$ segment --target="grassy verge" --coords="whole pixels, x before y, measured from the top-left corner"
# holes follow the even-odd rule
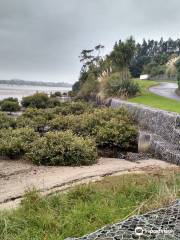
[[[158,108],[164,110],[173,112],[180,113],[180,102],[172,99],[169,99],[165,97],[159,96],[148,91],[148,89],[152,86],[157,85],[158,83],[154,81],[152,81],[134,80],[140,85],[141,91],[141,95],[130,99],[128,100],[131,102],[143,104],[156,108]]]
[[[29,240],[60,240],[70,236],[80,236],[91,232],[107,224],[119,221],[124,219],[131,215],[143,213],[168,204],[179,196],[180,182],[180,175],[177,171],[169,170],[158,171],[147,174],[131,174],[113,177],[106,177],[103,181],[80,186],[73,189],[67,193],[63,193],[47,197],[41,197],[35,192],[28,193],[20,208],[9,212],[0,212],[0,239],[7,240],[20,240],[24,239]]]

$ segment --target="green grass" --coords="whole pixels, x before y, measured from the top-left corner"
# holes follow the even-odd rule
[[[130,99],[128,100],[131,102],[143,104],[156,108],[158,108],[164,110],[173,112],[180,113],[180,102],[175,100],[160,96],[152,93],[147,90],[152,86],[157,85],[158,85],[158,83],[154,81],[143,80],[139,80],[135,79],[136,82],[140,85],[141,91],[141,95]]]
[[[70,236],[80,236],[94,231],[107,224],[111,224],[124,219],[131,215],[143,213],[168,204],[179,196],[180,182],[180,177],[179,173],[172,170],[162,171],[146,174],[129,174],[113,177],[106,177],[103,181],[80,186],[73,189],[67,193],[62,193],[47,197],[42,197],[35,192],[27,193],[25,199],[22,204],[18,209],[7,212],[0,212],[0,240],[60,240]]]

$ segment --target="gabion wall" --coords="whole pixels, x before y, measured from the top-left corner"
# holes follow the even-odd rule
[[[124,101],[117,99],[111,99],[109,104],[113,107],[123,107],[127,109],[127,110],[138,124],[141,130],[149,132],[150,136],[151,145],[151,149],[158,157],[170,162],[180,165],[180,115],[178,114],[165,111],[156,109],[139,104],[132,103]]]
[[[107,226],[93,233],[80,238],[69,238],[65,240],[126,240],[139,239],[143,240],[147,239],[164,240],[180,240],[180,200],[178,200],[169,207],[157,210],[147,214],[143,215],[134,216],[123,222],[118,223],[113,225]]]

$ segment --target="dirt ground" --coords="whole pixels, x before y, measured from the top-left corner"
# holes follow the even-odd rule
[[[140,172],[145,171],[148,169],[169,168],[170,167],[177,168],[177,166],[172,165],[166,162],[154,159],[141,160],[136,162],[132,162],[124,160],[108,158],[101,158],[98,163],[92,166],[74,167],[55,167],[35,166],[29,163],[22,161],[18,161],[0,160],[0,209],[8,209],[12,207],[16,207],[22,199],[25,191],[35,188],[39,190],[43,194],[50,194],[54,192],[65,190],[77,184],[91,181],[95,181],[100,180],[103,176],[122,174],[128,172]]]

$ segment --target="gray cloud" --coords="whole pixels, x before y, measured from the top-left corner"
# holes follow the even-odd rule
[[[99,43],[105,44],[107,53],[111,49],[115,41],[121,38],[126,38],[132,34],[139,42],[144,38],[153,38],[158,39],[162,36],[166,38],[170,37],[175,38],[179,37],[178,30],[180,26],[180,4],[179,0],[168,0],[170,1],[159,0],[69,0],[0,0],[0,79],[19,78],[34,80],[57,81],[62,81],[73,82],[77,80],[80,68],[78,57],[81,50],[85,48],[90,48]]]

